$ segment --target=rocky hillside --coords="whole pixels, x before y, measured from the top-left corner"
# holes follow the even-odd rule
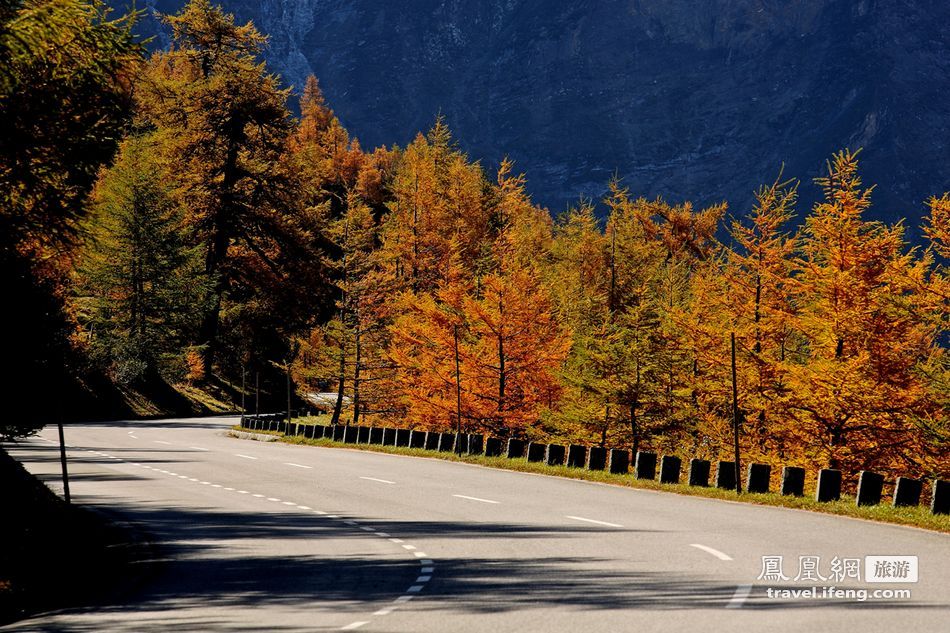
[[[317,74],[336,113],[365,146],[406,142],[442,111],[465,149],[491,169],[507,153],[526,171],[534,197],[557,212],[580,195],[599,196],[615,171],[635,193],[709,202],[727,198],[735,213],[749,206],[751,189],[786,165],[786,174],[811,181],[831,152],[844,146],[863,147],[866,181],[878,183],[876,213],[887,220],[907,215],[915,223],[926,197],[950,188],[950,101],[946,97],[950,81],[950,5],[943,0],[550,0],[411,0],[223,0],[226,9],[271,35],[268,63],[291,84],[300,87],[307,73]],[[148,0],[149,10],[175,11],[182,0]],[[808,181],[802,190],[806,204],[817,192]],[[142,29],[155,33],[155,21],[148,21]]]

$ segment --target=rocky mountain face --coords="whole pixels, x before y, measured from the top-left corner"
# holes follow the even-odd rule
[[[727,199],[734,214],[748,209],[754,187],[775,177],[784,162],[786,176],[802,178],[803,211],[819,194],[811,181],[836,149],[862,147],[865,182],[877,183],[875,215],[890,220],[908,215],[915,225],[927,196],[950,189],[950,34],[950,4],[943,0],[485,0],[221,0],[226,9],[272,36],[266,60],[290,84],[300,87],[308,73],[315,73],[338,116],[366,147],[407,142],[442,112],[465,150],[490,169],[508,154],[527,175],[533,196],[556,213],[583,195],[598,198],[615,172],[634,193],[704,203]],[[147,0],[149,11],[175,12],[184,0]],[[156,22],[147,18],[142,30],[156,34]]]

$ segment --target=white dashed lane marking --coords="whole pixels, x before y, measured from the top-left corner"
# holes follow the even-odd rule
[[[609,527],[622,528],[622,525],[588,518],[578,516],[566,515],[566,518],[578,521]]]
[[[751,584],[738,585],[733,596],[725,608],[730,609],[734,609],[741,608],[743,604],[751,592],[752,586]]]
[[[464,495],[454,494],[452,496],[457,498],[469,500],[483,503],[492,504],[497,504],[501,502],[492,500],[481,498]]]
[[[720,551],[708,546],[700,544],[694,543],[695,544],[690,544],[690,546],[698,549],[708,553],[723,561],[729,561],[733,560],[730,556]]]
[[[395,482],[388,480],[365,476],[361,476],[360,479],[386,484],[395,484]]]
[[[355,527],[374,536],[382,537],[412,553],[421,566],[419,573],[413,584],[406,589],[403,594],[394,599],[391,605],[373,612],[372,616],[384,616],[390,614],[401,605],[409,602],[424,589],[427,583],[431,581],[435,563],[425,552],[419,551],[414,545],[406,544],[404,540],[392,537],[387,533],[378,531],[373,527],[362,525],[355,521],[319,510],[313,510],[307,506],[273,497],[267,497],[263,494],[255,493],[193,478],[166,470],[134,462],[129,462],[102,452],[89,449],[79,449],[96,455],[192,482],[239,494],[249,494],[253,497],[263,499],[310,512],[327,519],[338,520],[349,526]],[[351,631],[370,623],[370,620],[359,620],[343,626],[340,630]],[[462,495],[454,495],[460,498],[487,503],[500,503],[495,501]],[[370,477],[360,478],[386,484],[393,484],[396,482]],[[312,467],[285,461],[286,465],[308,469]],[[235,456],[253,460],[259,458],[242,454],[235,454]],[[210,449],[192,446],[191,449],[205,452]],[[154,440],[155,443],[171,445],[168,441]],[[40,438],[44,441],[54,442]]]

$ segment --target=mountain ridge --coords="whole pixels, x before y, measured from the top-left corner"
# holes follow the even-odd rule
[[[271,38],[264,59],[290,85],[301,87],[307,74],[315,73],[340,120],[367,147],[407,143],[442,112],[463,149],[491,170],[506,155],[527,175],[531,195],[556,214],[580,196],[599,198],[615,172],[635,194],[706,204],[727,200],[736,215],[749,208],[756,185],[773,180],[784,163],[786,176],[803,180],[800,217],[819,193],[810,183],[836,149],[863,147],[863,173],[867,184],[878,184],[872,217],[892,221],[907,216],[909,225],[917,224],[926,198],[950,188],[947,141],[950,104],[944,97],[950,81],[950,42],[939,26],[950,21],[950,5],[929,0],[845,1],[710,0],[698,6],[684,0],[616,0],[570,2],[566,0],[494,0],[478,3],[438,0],[391,2],[383,0],[226,0],[221,4],[241,21],[251,20]],[[147,0],[148,13],[178,11],[182,0]],[[167,42],[152,15],[139,27],[160,46]]]

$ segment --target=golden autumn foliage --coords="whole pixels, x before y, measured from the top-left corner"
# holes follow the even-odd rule
[[[823,198],[795,224],[798,183],[780,178],[756,191],[754,208],[725,224],[727,206],[639,198],[618,181],[610,182],[603,200],[583,203],[556,218],[533,203],[511,161],[503,160],[493,179],[458,146],[442,116],[406,146],[365,151],[338,120],[313,76],[303,86],[299,118],[286,106],[290,93],[258,58],[267,38],[205,0],[192,0],[179,14],[166,17],[174,45],[152,55],[133,81],[135,50],[122,25],[86,15],[117,38],[112,63],[120,83],[105,82],[98,93],[119,95],[98,114],[66,101],[78,114],[57,123],[98,121],[116,137],[135,95],[134,134],[149,140],[137,172],[121,157],[99,175],[99,192],[134,176],[138,191],[153,192],[147,204],[108,204],[88,234],[106,235],[125,216],[155,220],[154,234],[176,239],[136,239],[157,271],[130,282],[163,288],[177,270],[200,292],[201,300],[167,302],[155,292],[122,292],[122,280],[99,283],[96,317],[135,364],[143,353],[119,321],[131,297],[155,298],[155,305],[193,304],[146,324],[150,349],[184,358],[189,380],[290,364],[298,393],[335,392],[334,422],[368,424],[405,421],[414,426],[626,447],[720,458],[732,451],[732,393],[729,339],[735,333],[741,450],[755,461],[950,477],[950,364],[946,352],[950,314],[950,193],[930,198],[924,246],[910,247],[903,227],[868,220],[873,192],[860,181],[857,152],[836,153],[818,184]],[[111,141],[96,147],[95,159],[81,164],[49,143],[2,155],[8,173],[25,179],[21,154],[63,172],[57,161],[73,160],[80,187],[60,191],[55,176],[34,191],[4,181],[8,245],[22,255],[71,241],[95,174],[117,145]],[[85,243],[89,261],[108,261],[120,240]],[[55,292],[42,290],[39,305],[69,294],[59,274]],[[72,309],[81,314],[82,287],[72,287]],[[191,263],[173,266],[168,243]],[[14,92],[0,85],[2,97],[15,106]]]

